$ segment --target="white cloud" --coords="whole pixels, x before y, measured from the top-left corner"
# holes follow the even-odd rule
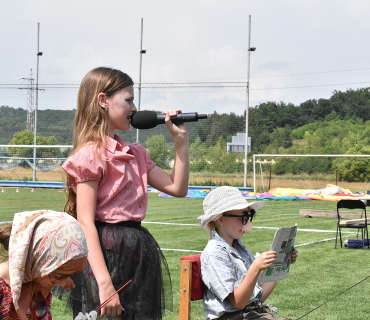
[[[53,56],[47,60],[47,65],[43,68],[49,71],[51,76],[57,79],[64,78],[67,73],[68,75],[68,79],[75,79],[71,81],[77,82],[81,80],[88,71],[98,66],[106,66],[107,64],[106,60],[98,54],[93,46],[80,43],[74,45],[70,54],[68,57],[61,57]]]
[[[237,65],[243,62],[243,51],[234,47],[234,46],[229,44],[222,47],[218,50],[212,49],[206,52],[201,53],[196,57],[196,61],[206,66],[211,66],[216,67],[221,66],[223,67]]]

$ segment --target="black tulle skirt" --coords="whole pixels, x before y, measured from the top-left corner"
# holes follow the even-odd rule
[[[118,290],[132,278],[132,282],[119,292],[120,302],[125,310],[121,315],[121,319],[161,319],[165,309],[172,311],[172,286],[167,262],[158,244],[146,228],[142,227],[140,222],[129,221],[116,224],[110,224],[96,221],[96,225],[104,258],[114,286]],[[75,285],[69,297],[70,304],[73,310],[73,316],[76,317],[79,312],[88,313],[100,305],[99,292],[97,282],[89,264],[84,271],[71,277]]]

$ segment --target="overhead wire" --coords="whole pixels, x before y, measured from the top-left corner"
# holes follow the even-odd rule
[[[329,84],[317,85],[299,86],[286,87],[274,88],[254,88],[256,89],[250,88],[251,92],[252,90],[256,91],[258,90],[262,91],[269,90],[276,90],[291,89],[304,88],[321,87],[334,86],[349,85],[360,84],[364,84],[366,83],[370,85],[370,81],[364,81],[366,82],[361,82],[345,83]]]
[[[250,79],[276,77],[296,76],[305,75],[323,74],[332,73],[346,72],[355,71],[370,70],[370,68],[358,68],[354,69],[336,70],[304,73],[290,74],[271,75],[250,77]],[[286,65],[304,63],[308,63],[321,62],[342,60],[351,59],[366,58],[370,56],[364,56],[352,57],[344,58],[328,59],[308,61],[296,62],[290,62],[278,64],[271,64],[267,66]],[[238,66],[234,67],[228,67],[206,68],[180,68],[166,69],[166,71],[174,71],[185,70],[189,71],[194,70],[215,70],[236,69],[247,68],[247,66]],[[216,81],[225,81],[233,79],[245,79],[245,77],[233,77],[228,79],[222,78],[224,79],[220,79],[202,80],[207,82]],[[160,71],[164,69],[145,69],[143,70],[148,72],[152,71]],[[258,65],[257,67],[266,67],[266,64],[262,65]],[[195,80],[189,80],[185,82],[194,81]]]
[[[208,82],[204,83],[200,82],[193,82],[187,83],[142,83],[142,89],[147,85],[161,85],[168,86],[173,85],[179,88],[183,86],[187,87],[191,85],[198,87],[243,87],[247,86],[247,82]],[[249,91],[260,91],[279,90],[294,89],[309,88],[318,87],[339,86],[361,84],[369,84],[370,86],[370,81],[365,81],[363,82],[337,83],[333,84],[323,84],[317,85],[297,86],[281,87],[259,88],[250,88]],[[77,86],[71,86],[63,84],[57,85],[59,84],[55,84],[49,87],[44,85],[44,88],[40,88],[39,90],[51,89],[53,88],[57,89],[66,88],[77,88]],[[18,87],[20,86],[6,87],[1,87],[4,85],[0,84],[0,89],[22,89]],[[40,84],[39,87],[43,87]],[[27,89],[27,87],[23,88],[23,89]]]
[[[339,73],[341,72],[362,71],[370,70],[370,68],[358,68],[356,69],[352,69],[336,70],[326,71],[312,72],[304,73],[286,74],[270,75],[258,76],[250,77],[250,79],[269,78],[276,78],[283,77],[312,75],[321,74]],[[202,81],[209,81],[207,82],[216,81],[225,81],[238,80],[245,79],[245,83],[247,81],[245,76],[243,77],[236,77],[219,79],[205,80]]]
[[[307,73],[289,74],[285,74],[266,76],[262,76],[250,77],[253,78],[259,78],[278,77],[290,76],[307,75],[321,74],[332,73],[344,72],[353,71],[357,71],[366,70],[370,70],[370,68],[362,68],[358,69],[354,69],[338,70],[329,71],[313,72]]]
[[[370,70],[370,68],[358,68],[354,69],[335,70],[303,73],[288,74],[268,75],[251,77],[251,79],[266,78],[275,78],[293,76],[313,75],[318,74],[325,74],[356,71]],[[334,84],[309,85],[303,86],[294,86],[274,88],[250,88],[250,90],[258,91],[275,90],[295,89],[304,88],[336,86],[349,85],[370,83],[370,81],[366,81],[364,82],[336,83]],[[167,85],[172,84],[176,85],[197,84],[203,86],[205,82],[211,85],[216,82],[217,78],[212,80],[204,81],[184,81],[168,83],[161,82],[155,83],[142,83],[142,85],[147,85],[160,84]],[[0,89],[25,89],[29,88],[29,84],[0,84]],[[38,86],[43,86],[49,88],[74,88],[79,87],[79,84],[41,84]],[[247,81],[225,81],[228,79],[218,79],[222,81],[217,83],[222,84],[220,83],[235,85],[237,84],[242,85],[247,84]],[[364,57],[370,57],[370,56],[362,56],[358,57],[354,57],[333,59],[300,62],[295,63],[303,63],[316,62],[338,60],[357,58]],[[185,70],[203,70],[224,69],[241,68],[239,67],[226,67],[224,68],[214,68],[192,69],[182,69]],[[245,79],[245,77],[240,78],[230,78],[233,79]],[[183,70],[181,69],[172,69],[175,70]]]
[[[250,77],[250,79],[261,78],[281,77],[292,76],[311,75],[320,74],[337,73],[342,72],[359,71],[366,70],[370,70],[370,68],[358,68],[356,69],[350,69],[338,70],[324,71],[314,72],[304,73],[288,74],[268,75],[262,76],[258,76]],[[234,78],[229,78],[232,79],[245,79],[245,77],[232,77]],[[212,81],[216,80],[220,80],[218,79],[213,79]],[[234,67],[239,69],[241,69],[238,67]],[[223,80],[228,80],[226,79],[220,79]]]
[[[268,66],[274,66],[283,65],[296,64],[305,63],[324,62],[331,61],[344,60],[351,59],[366,58],[370,57],[369,54],[365,56],[352,57],[342,58],[329,59],[317,60],[308,61],[294,62],[286,62],[282,63],[270,64]],[[236,66],[234,67],[226,67],[206,68],[177,68],[167,69],[164,71],[170,71],[189,70],[213,70],[230,69],[234,69],[247,68],[247,66]],[[150,69],[152,71],[165,70],[161,68],[154,68]],[[256,67],[266,67],[267,65],[265,64],[261,64],[263,65],[259,65]],[[150,70],[145,68],[143,70],[149,71]]]

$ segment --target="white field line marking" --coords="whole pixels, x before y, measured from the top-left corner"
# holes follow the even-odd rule
[[[337,238],[329,238],[327,239],[326,239],[315,241],[310,242],[298,245],[294,245],[294,247],[297,247],[309,245],[322,242],[334,240]],[[350,235],[352,234],[345,236],[346,237],[352,236]],[[355,234],[357,233],[352,233]]]
[[[312,232],[329,233],[336,233],[336,230],[328,230],[310,229],[303,229],[297,228],[297,231]],[[267,229],[276,230],[280,228],[276,227],[259,227],[253,226],[253,228],[260,229]],[[347,233],[351,234],[355,232],[341,232],[343,233]]]
[[[337,238],[329,238],[327,239],[319,240],[297,245],[294,246],[297,247],[298,247],[310,245],[318,243],[323,242],[334,240]],[[186,252],[191,252],[202,253],[202,251],[194,250],[179,249],[175,249],[161,248],[162,251],[169,251]],[[352,235],[348,235],[344,237],[348,237]]]
[[[175,249],[161,248],[162,251],[172,251],[185,252],[189,252],[202,253],[202,251],[196,250],[179,249]],[[4,222],[0,222],[0,224],[5,224],[13,222],[11,221],[2,221]],[[171,224],[169,223],[158,223],[161,224]],[[152,222],[142,222],[145,223],[154,223]],[[182,225],[188,225],[186,224],[179,224]],[[196,224],[195,226],[197,226]]]
[[[202,253],[202,251],[195,250],[179,249],[173,249],[161,248],[162,251],[171,251],[186,252],[191,252]]]
[[[0,222],[0,224],[3,224],[12,223],[12,221],[2,221],[4,222]]]
[[[201,226],[197,224],[188,224],[176,223],[154,222],[142,221],[142,223],[153,224],[171,225],[188,226],[197,226]],[[187,252],[191,252],[202,253],[202,251],[186,249],[177,249],[161,248],[162,251],[168,251]],[[325,239],[306,243],[298,245],[294,246],[297,247],[309,245],[317,243],[326,241],[335,240],[335,238],[328,238],[330,239]],[[315,232],[335,232],[337,231],[330,230],[326,230],[306,229],[296,229],[300,231]],[[275,227],[258,227],[254,226],[253,228],[260,229],[267,229],[276,230],[279,228]],[[2,221],[4,222],[0,222],[0,224],[5,224],[13,222],[11,221]],[[357,234],[354,232],[341,232],[344,233],[350,233],[347,237],[353,234]]]
[[[145,223],[148,224],[156,224],[171,225],[188,226],[197,226],[201,227],[200,226],[199,224],[190,224],[178,223],[174,223],[158,222],[154,222],[144,221],[140,221],[145,224]]]
[[[143,224],[150,224],[169,225],[188,226],[195,226],[200,227],[200,225],[198,224],[192,224],[176,223],[156,222],[142,221]],[[312,232],[331,233],[336,233],[336,231],[334,230],[329,230],[309,229],[302,229],[298,228],[297,231]],[[276,230],[280,228],[276,227],[263,227],[253,226],[253,228],[258,229],[263,229]],[[11,222],[13,221],[2,221],[4,222],[0,222],[0,224],[12,223]],[[346,233],[353,234],[353,232],[343,232],[341,233]]]
[[[327,239],[319,240],[297,245],[294,246],[297,247],[298,247],[310,245],[318,243],[323,242],[334,240],[337,238],[329,238]],[[195,250],[177,249],[173,249],[161,248],[162,251],[169,251],[186,252],[191,252],[202,253],[202,251]],[[348,237],[352,235],[348,235],[344,237]],[[354,232],[353,234],[355,234]]]
[[[188,226],[195,226],[200,227],[200,225],[198,224],[192,224],[176,223],[156,222],[142,221],[143,224],[150,224],[169,225]],[[309,229],[302,229],[298,228],[297,231],[312,232],[332,233],[334,233],[337,231],[333,230],[329,230]],[[253,228],[258,229],[263,229],[276,230],[280,228],[276,227],[263,227],[253,226]],[[13,221],[2,221],[4,222],[0,222],[0,224],[12,223],[11,222]],[[353,232],[343,232],[341,233],[346,233],[353,234]]]
[[[191,224],[175,223],[157,222],[142,221],[143,224],[154,224],[169,225],[188,226],[196,226],[200,227],[200,225],[198,224]],[[334,233],[336,233],[336,231],[334,230],[328,230],[310,229],[302,229],[298,228],[297,230],[299,231],[312,232]],[[276,227],[263,227],[253,226],[253,228],[258,229],[265,229],[276,230],[280,228]],[[344,233],[348,233],[352,234],[354,232],[341,232]]]

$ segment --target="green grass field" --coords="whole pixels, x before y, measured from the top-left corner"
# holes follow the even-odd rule
[[[275,290],[266,302],[279,308],[278,316],[296,319],[363,279],[370,275],[369,260],[370,250],[351,249],[345,248],[334,250],[334,240],[299,247],[299,260],[292,266],[290,276],[279,282]],[[299,209],[335,210],[336,203],[323,201],[267,201],[265,207],[259,211],[253,222],[254,227],[272,227],[291,226],[297,223],[299,229],[308,229],[327,230],[328,232],[297,231],[296,245],[336,237],[334,231],[336,227],[336,219],[324,217],[305,218],[299,215]],[[62,210],[66,199],[66,194],[56,190],[38,189],[32,194],[29,189],[22,189],[16,194],[15,189],[7,188],[6,193],[0,193],[0,221],[12,221],[13,214],[21,211],[41,209]],[[368,299],[370,292],[370,278],[302,319],[370,319],[370,306]],[[202,199],[159,198],[155,193],[149,195],[148,211],[144,222],[156,222],[196,224],[196,217],[202,214]],[[149,230],[163,249],[203,250],[207,242],[209,234],[198,226],[149,224],[143,224]],[[173,312],[167,312],[164,319],[178,319],[179,301],[179,288],[180,260],[181,256],[192,254],[192,252],[182,252],[170,250],[164,250],[170,269],[173,288]],[[243,241],[252,253],[269,250],[275,231],[255,228],[252,233],[244,236]],[[55,299],[52,306],[53,318],[58,320],[72,319],[71,315],[66,312],[63,305]],[[203,319],[202,301],[192,302],[192,319]]]

